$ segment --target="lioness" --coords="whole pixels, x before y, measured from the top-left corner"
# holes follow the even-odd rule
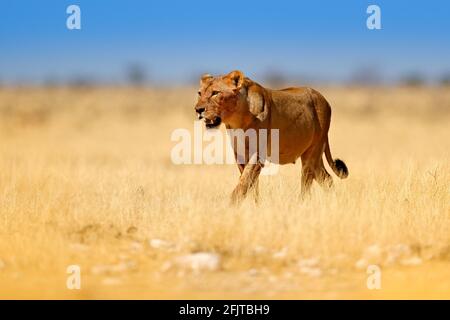
[[[331,107],[324,97],[314,89],[306,87],[293,87],[280,90],[273,90],[265,88],[248,78],[240,71],[234,71],[226,75],[215,77],[208,74],[201,77],[197,103],[195,109],[199,119],[204,119],[207,128],[216,128],[223,122],[227,129],[257,130],[264,129],[279,129],[279,147],[278,164],[285,164],[294,163],[300,156],[302,164],[301,190],[303,194],[307,193],[314,179],[323,186],[332,186],[332,178],[326,170],[322,158],[324,152],[329,165],[337,176],[345,179],[348,175],[348,169],[344,162],[338,159],[334,160],[331,155],[328,139],[331,115]],[[257,184],[259,175],[264,163],[260,161],[248,161],[253,156],[248,153],[245,157],[246,162],[238,165],[241,174],[239,182],[232,194],[231,199],[233,203],[240,202],[246,195],[250,189],[255,189],[257,195]],[[233,147],[237,158],[236,142],[232,141]],[[246,152],[250,152],[247,143]]]

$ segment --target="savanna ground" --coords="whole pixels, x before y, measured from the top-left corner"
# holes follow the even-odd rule
[[[334,176],[335,189],[323,190],[316,184],[309,199],[300,199],[300,164],[283,166],[278,175],[261,177],[259,205],[249,199],[239,208],[229,208],[229,196],[238,179],[238,169],[233,165],[173,165],[169,154],[175,143],[169,139],[175,128],[193,129],[195,88],[150,89],[142,88],[0,88],[0,298],[446,298],[450,298],[450,213],[449,208],[450,88],[345,88],[329,87],[320,89],[333,107],[330,141],[333,156],[344,159],[350,170],[349,179],[341,180]],[[214,254],[221,260],[208,270],[180,263],[179,257],[199,252]],[[69,290],[66,286],[68,265],[78,265],[81,269],[81,290]],[[381,290],[367,289],[367,266],[372,264],[381,267]]]

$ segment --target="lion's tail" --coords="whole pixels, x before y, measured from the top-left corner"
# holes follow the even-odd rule
[[[343,161],[339,159],[333,160],[330,149],[329,145],[328,138],[327,138],[325,146],[325,153],[327,161],[329,165],[337,176],[343,179],[347,177],[349,173],[346,165]]]

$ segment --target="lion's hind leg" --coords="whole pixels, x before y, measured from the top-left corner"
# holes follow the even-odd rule
[[[310,148],[301,156],[302,167],[301,176],[301,195],[303,198],[309,194],[313,181],[315,177],[315,170],[314,153],[314,149]]]
[[[301,196],[303,197],[307,196],[310,192],[311,187],[314,179],[314,170],[308,166],[306,166],[302,165],[302,169],[301,186]]]
[[[323,154],[324,150],[324,143],[320,143],[312,146],[301,156],[302,164],[302,197],[308,194],[311,188],[312,183],[315,179],[321,187],[325,188],[329,188],[333,186],[333,181],[331,175],[327,172],[322,159]]]
[[[330,188],[332,188],[333,184],[333,180],[331,176],[327,171],[325,167],[322,158],[322,156],[319,161],[319,165],[316,168],[315,175],[315,179],[321,187],[329,189]]]

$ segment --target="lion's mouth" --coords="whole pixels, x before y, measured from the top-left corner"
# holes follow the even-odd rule
[[[222,121],[220,117],[216,117],[212,120],[205,118],[205,125],[207,129],[212,129],[218,127],[221,123]]]

